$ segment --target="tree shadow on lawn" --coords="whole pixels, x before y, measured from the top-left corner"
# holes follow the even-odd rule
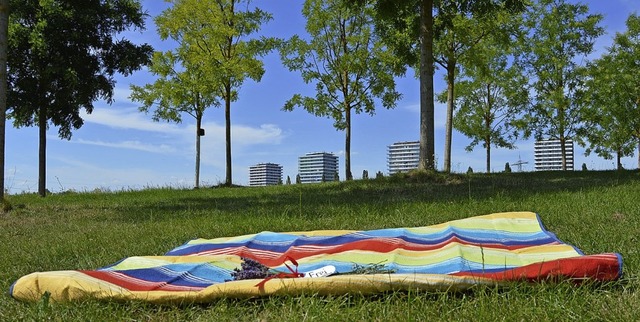
[[[329,211],[334,211],[357,207],[374,207],[378,209],[393,207],[407,203],[459,203],[471,200],[480,201],[496,198],[516,201],[532,195],[551,195],[563,192],[588,191],[605,187],[614,187],[640,181],[640,170],[626,170],[624,171],[598,171],[538,172],[483,174],[469,174],[471,175],[430,173],[405,174],[376,179],[310,184],[263,187],[221,188],[207,188],[185,193],[178,191],[175,198],[153,203],[134,203],[127,205],[122,205],[116,209],[117,217],[109,216],[109,220],[122,220],[128,222],[140,222],[152,220],[173,220],[177,217],[187,216],[192,217],[235,214],[239,216],[256,216],[265,217],[271,214],[280,216],[284,213],[303,213],[309,216],[321,215]]]

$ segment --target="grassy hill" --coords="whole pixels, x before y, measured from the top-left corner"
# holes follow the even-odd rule
[[[522,320],[534,318],[541,320],[640,320],[640,295],[638,278],[640,266],[639,244],[640,232],[640,171],[588,172],[513,173],[460,175],[416,174],[364,181],[252,188],[213,188],[194,190],[155,189],[151,190],[84,193],[65,192],[42,198],[28,194],[8,196],[13,210],[0,216],[0,320],[97,320],[167,320],[235,321],[366,320]],[[352,295],[324,297],[314,295],[243,300],[220,300],[207,305],[181,307],[148,305],[143,303],[118,303],[90,301],[66,304],[46,303],[21,303],[6,295],[10,285],[19,277],[35,271],[100,268],[126,257],[138,255],[159,255],[193,238],[209,238],[247,234],[262,231],[293,231],[323,229],[367,229],[428,225],[471,216],[505,211],[533,211],[538,213],[546,227],[562,240],[579,248],[586,253],[620,252],[624,259],[624,279],[607,285],[537,284],[520,284],[504,289],[482,287],[463,293],[398,292],[373,296]]]

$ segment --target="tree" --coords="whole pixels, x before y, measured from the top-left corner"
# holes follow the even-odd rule
[[[8,37],[9,11],[9,0],[0,0],[0,203],[4,203],[5,187],[5,143],[6,139],[5,135],[6,131],[6,120],[7,98],[7,59]]]
[[[263,62],[258,59],[273,50],[277,44],[277,39],[263,37],[258,39],[249,37],[259,31],[262,25],[273,18],[270,14],[258,8],[249,9],[249,0],[167,0],[174,5],[156,18],[161,37],[165,39],[169,38],[180,43],[181,48],[188,52],[180,54],[188,58],[190,63],[185,68],[197,69],[199,75],[206,77],[207,85],[215,89],[215,94],[224,101],[225,118],[226,166],[225,186],[232,186],[231,122],[231,103],[238,99],[238,89],[247,78],[259,82],[265,72]],[[239,10],[242,6],[246,10]]]
[[[435,157],[434,137],[435,133],[434,112],[434,95],[433,76],[434,72],[433,45],[434,32],[433,27],[434,18],[433,14],[434,0],[413,0],[407,1],[385,0],[375,0],[375,17],[376,31],[393,53],[399,57],[408,66],[416,67],[420,85],[420,115],[419,119],[420,131],[420,153],[418,169],[425,170],[436,170]],[[368,0],[359,0],[351,2],[362,6]]]
[[[632,156],[636,147],[638,148],[638,168],[640,168],[640,65],[637,60],[640,55],[640,16],[633,14],[626,20],[627,32],[616,34],[613,44],[603,56],[589,65],[589,73],[586,84],[586,102],[584,110],[587,130],[584,134],[588,141],[587,154],[594,152],[599,156],[608,159],[612,159],[615,153],[617,169],[622,169],[621,157]],[[581,145],[587,145],[585,141]]]
[[[219,106],[218,95],[218,81],[215,75],[208,73],[215,61],[201,60],[203,47],[197,43],[208,44],[208,35],[203,31],[200,23],[196,21],[189,21],[188,23],[180,26],[181,32],[176,33],[175,39],[179,44],[178,49],[155,53],[149,71],[154,75],[159,77],[155,82],[142,87],[134,85],[131,86],[131,100],[143,103],[139,110],[146,113],[152,111],[154,121],[162,120],[179,123],[182,121],[182,114],[188,114],[196,120],[196,141],[195,148],[196,152],[195,169],[195,188],[199,188],[200,172],[201,138],[204,134],[202,127],[202,120],[206,109],[211,106]],[[165,41],[168,35],[165,31],[173,26],[167,26],[168,20],[164,19],[158,19],[158,30]]]
[[[444,172],[450,173],[451,169],[451,155],[453,120],[456,98],[455,86],[457,74],[460,69],[464,69],[464,61],[469,55],[478,56],[476,48],[491,36],[495,42],[499,39],[504,42],[508,37],[506,27],[515,17],[498,7],[494,11],[473,13],[464,10],[468,9],[464,1],[439,2],[438,9],[439,13],[434,23],[434,28],[437,34],[434,45],[434,61],[446,71],[445,77],[447,88],[443,95],[439,95],[439,102],[446,102],[447,108],[446,112],[444,162]]]
[[[401,72],[393,58],[385,49],[381,42],[373,33],[372,6],[368,4],[361,7],[356,7],[345,4],[343,0],[306,0],[302,12],[307,20],[306,29],[311,38],[308,42],[297,36],[292,37],[281,49],[282,62],[292,71],[299,71],[306,83],[314,82],[316,86],[316,97],[307,97],[297,94],[285,103],[284,109],[289,111],[298,106],[317,116],[332,117],[336,129],[345,130],[345,180],[352,180],[351,159],[352,114],[367,113],[371,115],[375,113],[375,98],[381,99],[383,107],[393,108],[400,95],[395,89],[394,76]]]
[[[560,141],[562,157],[562,169],[566,170],[566,153],[565,142],[579,133],[582,122],[582,116],[580,103],[584,78],[583,68],[579,63],[579,59],[584,59],[592,52],[595,39],[603,34],[603,28],[598,26],[603,16],[588,14],[588,6],[581,4],[570,4],[563,0],[540,0],[526,14],[526,25],[529,31],[522,41],[520,62],[528,69],[532,77],[532,87],[535,92],[533,102],[529,105],[529,110],[520,123],[526,137],[533,133],[537,139],[556,139]]]
[[[502,38],[493,34],[474,47],[473,55],[466,60],[462,75],[463,80],[456,85],[456,104],[459,108],[454,117],[453,124],[456,129],[473,140],[466,148],[467,152],[473,150],[478,144],[482,144],[486,152],[486,169],[487,173],[491,172],[491,146],[513,149],[517,133],[514,123],[521,108],[526,105],[528,96],[526,88],[526,79],[518,67],[510,63],[512,59],[509,38]],[[446,92],[440,95],[439,99],[443,100],[449,97]]]
[[[433,42],[436,35],[434,31],[434,11],[439,14],[437,4],[442,3],[446,5],[457,4],[467,12],[474,13],[486,13],[494,11],[500,8],[515,12],[523,11],[529,0],[410,0],[406,1],[388,0],[375,0],[376,14],[376,30],[387,45],[408,66],[414,67],[419,72],[420,94],[420,158],[418,169],[427,170],[435,170],[435,161],[434,138],[435,133],[434,116],[434,91],[433,86],[434,64],[434,53]],[[349,1],[361,6],[366,0]]]
[[[12,54],[8,58],[8,100],[9,116],[17,127],[38,125],[39,129],[39,177],[38,192],[40,196],[46,196],[46,132],[50,123],[58,128],[60,138],[70,139],[73,130],[81,127],[83,123],[80,113],[81,109],[91,114],[94,100],[103,99],[109,103],[113,101],[114,76],[117,72],[126,76],[149,62],[149,57],[153,49],[148,45],[136,45],[128,40],[119,38],[118,34],[131,28],[143,30],[145,15],[138,1],[86,1],[81,3],[69,0],[23,1],[9,1],[12,9],[9,30],[9,50]]]

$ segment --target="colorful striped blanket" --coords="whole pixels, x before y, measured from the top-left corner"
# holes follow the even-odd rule
[[[530,281],[552,279],[570,279],[604,281],[615,280],[622,275],[622,257],[615,253],[585,255],[578,249],[561,241],[552,233],[546,230],[535,212],[509,212],[461,219],[432,226],[361,231],[330,230],[280,233],[268,232],[234,237],[192,240],[170,251],[164,256],[130,257],[110,266],[95,270],[75,270],[31,273],[17,280],[11,287],[10,294],[18,300],[37,301],[46,293],[56,302],[90,298],[122,300],[139,300],[161,303],[205,302],[222,297],[247,297],[280,294],[317,293],[321,294],[372,293],[394,290],[424,289],[429,290],[455,290],[466,289],[477,284],[493,284],[508,281]],[[234,280],[232,275],[245,259],[251,259],[269,267],[277,275],[264,279]],[[325,277],[308,278],[303,273],[333,266],[337,274]],[[354,274],[354,268],[383,267],[371,274],[360,273]]]

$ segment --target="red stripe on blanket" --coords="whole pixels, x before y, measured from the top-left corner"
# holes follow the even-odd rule
[[[619,257],[613,253],[607,253],[596,255],[587,255],[576,257],[554,260],[546,262],[536,263],[520,267],[497,272],[462,272],[450,274],[456,276],[466,276],[481,277],[501,281],[522,281],[520,280],[535,281],[566,278],[577,280],[586,279],[600,281],[610,281],[615,280],[620,277],[622,271]]]
[[[452,243],[457,243],[462,245],[481,246],[486,249],[488,248],[508,250],[512,251],[533,246],[548,245],[559,244],[555,242],[543,244],[521,245],[508,245],[493,243],[473,243],[462,240],[457,237],[453,237],[438,244],[419,244],[405,241],[399,238],[378,238],[365,240],[361,240],[342,244],[328,246],[318,245],[293,246],[283,253],[261,250],[256,250],[243,246],[212,250],[190,255],[193,256],[218,254],[231,254],[255,260],[267,266],[272,267],[282,265],[288,257],[299,260],[311,256],[327,254],[335,254],[354,250],[365,251],[370,251],[382,253],[388,253],[398,249],[413,251],[428,251],[440,249]]]
[[[126,289],[130,291],[198,291],[204,288],[199,287],[179,286],[168,284],[165,282],[151,282],[131,277],[121,273],[110,271],[95,271],[81,270],[80,272],[92,277],[115,285]]]

